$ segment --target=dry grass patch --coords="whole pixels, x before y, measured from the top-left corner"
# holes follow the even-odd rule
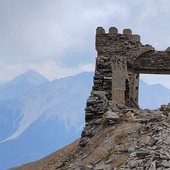
[[[109,160],[110,156],[114,153],[113,152],[112,150],[108,150],[103,157],[102,160],[106,161]]]
[[[121,127],[122,129],[129,128],[133,126],[140,124],[136,122],[127,122],[121,125]]]
[[[116,143],[114,144],[118,144],[117,145],[122,143],[122,142],[128,135],[129,134],[125,131],[123,130],[121,131],[119,132],[121,133],[118,133],[113,136],[113,141]]]
[[[115,167],[118,168],[120,168],[127,160],[127,156],[123,156],[118,160],[117,161],[115,164]]]

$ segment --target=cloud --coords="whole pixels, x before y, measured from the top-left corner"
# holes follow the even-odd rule
[[[57,78],[61,78],[67,76],[74,75],[78,73],[80,73],[86,71],[94,71],[94,65],[90,63],[85,64],[81,64],[81,63],[76,67],[61,67],[61,66],[56,64],[55,62],[51,60],[52,61],[47,60],[49,61],[44,61],[43,63],[38,65],[39,64],[30,64],[30,68],[36,70],[43,75],[47,77],[51,80],[55,79],[57,76]]]
[[[56,0],[52,1],[40,0],[31,0],[27,1],[17,0],[13,1],[9,0],[4,1],[0,1],[0,22],[1,26],[0,35],[0,57],[4,64],[0,72],[0,80],[5,79],[3,78],[10,79],[11,75],[11,70],[13,70],[13,75],[21,73],[25,69],[31,67],[37,68],[39,70],[46,65],[47,66],[45,74],[49,77],[54,77],[54,74],[48,66],[52,61],[54,65],[57,65],[57,68],[61,70],[76,70],[81,65],[94,65],[96,56],[95,47],[95,28],[102,25],[107,31],[109,27],[116,26],[121,34],[123,29],[128,27],[131,28],[134,33],[141,35],[142,42],[145,44],[151,44],[159,50],[165,49],[170,45],[169,32],[170,11],[169,10],[170,0],[145,0],[141,1],[137,0],[108,0],[104,2],[101,0],[88,0],[84,1],[80,0]]]
[[[91,47],[94,47],[94,36],[96,27],[100,25],[104,26],[109,25],[110,17],[115,20],[118,20],[118,16],[122,18],[127,18],[127,9],[122,7],[120,8],[120,3],[113,3],[115,4],[108,3],[104,4],[100,1],[96,3],[98,1],[91,2],[89,1],[85,2],[76,0],[74,1],[69,0],[69,1],[64,0],[62,1],[53,1],[49,2],[44,0],[40,1],[36,0],[35,1],[23,2],[18,0],[14,2],[8,0],[2,3],[0,8],[1,14],[0,20],[2,27],[0,44],[3,46],[0,51],[1,57],[6,59],[6,61],[12,62],[16,62],[20,61],[25,62],[32,61],[36,62],[42,60],[50,58],[54,58],[57,60],[61,60],[66,59],[67,55],[73,51],[81,54],[84,53],[90,53],[86,51],[92,49]],[[74,55],[70,56],[74,59]]]
[[[155,75],[149,74],[142,74],[141,73],[140,78],[146,82],[146,83],[151,84],[161,84],[165,86],[165,87],[170,89],[170,75],[157,75],[153,74]]]
[[[75,67],[64,67],[59,63],[57,64],[54,60],[50,59],[51,60],[45,60],[41,62],[37,63],[27,63],[9,64],[1,61],[0,59],[0,68],[1,66],[0,79],[6,81],[7,81],[7,77],[6,77],[8,74],[8,78],[12,79],[14,77],[18,76],[18,72],[22,73],[26,72],[27,69],[31,69],[35,70],[41,74],[46,77],[50,80],[52,80],[56,78],[61,78],[67,76],[73,75],[86,71],[94,71],[94,64],[90,63],[84,63],[86,64],[80,63]]]

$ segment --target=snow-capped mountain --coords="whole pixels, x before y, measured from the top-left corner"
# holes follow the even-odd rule
[[[0,100],[7,100],[12,99],[24,94],[24,93],[33,88],[43,83],[48,82],[48,79],[47,79],[43,76],[37,72],[33,70],[29,69],[26,73],[20,75],[8,82],[0,84]]]

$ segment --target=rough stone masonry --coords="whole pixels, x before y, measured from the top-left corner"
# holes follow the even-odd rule
[[[151,45],[143,45],[140,41],[140,36],[133,34],[130,29],[124,29],[122,34],[118,33],[118,29],[114,27],[109,28],[109,33],[105,33],[105,31],[102,27],[98,27],[96,31],[96,46],[97,54],[95,71],[94,80],[94,84],[90,95],[87,101],[87,104],[85,110],[86,127],[81,136],[91,136],[91,133],[93,125],[101,124],[102,117],[108,108],[108,105],[115,103],[118,105],[127,107],[132,108],[138,108],[138,97],[139,75],[140,73],[149,74],[170,74],[170,46],[164,51],[158,51],[154,49]],[[89,132],[88,126],[91,130]]]

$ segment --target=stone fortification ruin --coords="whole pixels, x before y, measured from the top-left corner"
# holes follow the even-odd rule
[[[101,120],[104,114],[108,108],[109,103],[115,103],[120,106],[123,106],[131,108],[138,108],[138,100],[139,78],[139,73],[150,74],[170,74],[170,47],[163,51],[158,51],[154,49],[151,45],[143,45],[140,41],[140,36],[132,33],[131,29],[124,29],[122,34],[118,33],[118,29],[114,27],[109,28],[109,33],[105,33],[105,31],[102,27],[98,27],[96,31],[96,46],[97,54],[95,71],[94,80],[94,84],[92,89],[91,94],[87,101],[85,112],[86,125],[85,129],[82,134],[82,136],[87,136],[92,134],[87,130],[89,126],[90,130],[94,124],[101,124]]]

